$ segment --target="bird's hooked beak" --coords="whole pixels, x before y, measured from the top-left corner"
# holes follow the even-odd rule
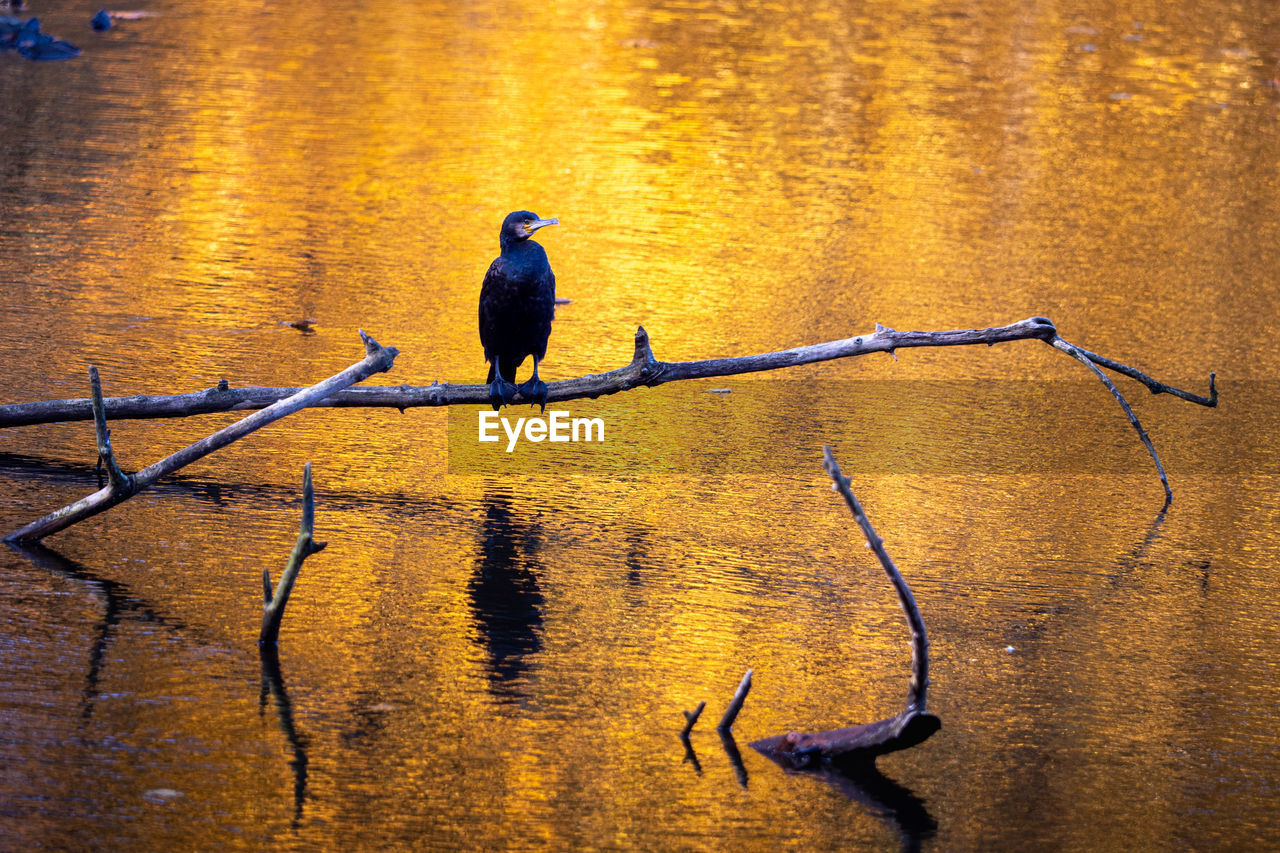
[[[526,236],[530,236],[538,230],[544,227],[559,224],[558,218],[550,218],[548,219],[537,219],[522,223]]]

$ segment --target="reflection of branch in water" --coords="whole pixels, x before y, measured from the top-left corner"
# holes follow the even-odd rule
[[[126,616],[135,621],[161,625],[177,633],[190,633],[190,628],[181,621],[159,614],[154,607],[133,593],[127,585],[98,576],[81,564],[38,542],[20,544],[8,543],[10,548],[41,569],[86,584],[93,593],[103,599],[103,616],[97,625],[82,697],[82,717],[87,721],[92,716],[98,693],[98,685],[105,661],[105,655],[115,628],[126,620]],[[273,698],[279,714],[281,728],[294,752],[291,766],[295,775],[295,829],[301,819],[307,779],[307,739],[295,728],[291,703],[285,689],[276,647],[262,648],[262,684],[260,702],[264,709],[268,695]]]
[[[185,497],[207,502],[218,507],[286,502],[296,499],[296,485],[264,482],[248,482],[240,479],[223,481],[177,472],[150,488],[156,493]],[[439,517],[453,508],[439,499],[401,492],[346,491],[326,489],[323,494],[326,508],[330,511],[390,512],[398,516],[419,517]],[[98,481],[94,465],[69,462],[56,458],[4,452],[0,452],[0,471],[7,477],[44,484],[67,484],[78,487]]]
[[[878,818],[894,827],[898,833],[904,852],[921,850],[922,842],[935,836],[937,831],[937,823],[928,810],[924,802],[909,789],[886,776],[870,761],[859,766],[842,771],[831,768],[799,771],[787,769],[788,773],[822,781],[853,801],[865,807]]]
[[[287,693],[279,660],[278,647],[272,644],[259,645],[262,667],[260,709],[265,709],[268,694],[275,704],[281,729],[293,753],[290,765],[294,775],[294,816],[292,825],[295,830],[300,826],[306,797],[308,766],[308,739],[296,728],[291,701]]]
[[[1082,600],[1078,599],[1072,603],[1038,609],[1034,620],[1028,619],[1029,624],[1015,624],[1011,632],[1023,641],[1045,636],[1050,623],[1048,617],[1053,617],[1057,622],[1089,610],[1111,595],[1110,590],[1118,589],[1134,571],[1146,565],[1150,551],[1158,537],[1169,507],[1167,503],[1156,515],[1140,540],[1127,552],[1116,557],[1111,568],[1104,574],[1105,584],[1100,590]],[[1057,628],[1054,633],[1061,634],[1065,629]],[[1200,567],[1194,563],[1188,563],[1189,566]]]
[[[518,701],[528,698],[518,685],[528,667],[529,657],[541,651],[544,598],[538,585],[542,567],[537,557],[542,545],[540,528],[515,517],[506,496],[486,498],[485,514],[481,529],[480,556],[468,588],[483,643],[490,660],[489,675],[494,696]]]
[[[739,783],[744,789],[748,788],[749,776],[734,737],[730,729],[717,729],[724,749],[735,771]]]
[[[185,626],[178,621],[157,615],[151,607],[130,592],[126,585],[96,575],[81,564],[40,543],[15,544],[9,543],[12,550],[28,559],[31,563],[41,569],[85,584],[92,595],[103,601],[103,614],[96,626],[92,643],[81,702],[81,716],[86,722],[92,717],[98,693],[98,684],[101,677],[106,651],[115,628],[120,624],[125,614],[133,614],[138,621],[164,625],[176,630],[184,630]]]
[[[697,776],[702,776],[702,768],[688,734],[683,733],[679,736],[685,748],[685,755],[683,761],[686,763],[691,763]]]
[[[1120,557],[1116,562],[1116,571],[1110,575],[1111,586],[1117,586],[1123,577],[1145,562],[1152,546],[1157,539],[1168,510],[1168,505],[1164,505],[1156,515],[1142,540],[1127,554]]]

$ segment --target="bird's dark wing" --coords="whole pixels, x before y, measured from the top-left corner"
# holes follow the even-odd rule
[[[497,306],[506,299],[501,291],[505,290],[506,278],[503,272],[503,260],[500,256],[492,262],[484,278],[481,289],[478,310],[479,332],[486,359],[490,359],[493,350],[496,344],[495,335],[497,318],[496,313]]]

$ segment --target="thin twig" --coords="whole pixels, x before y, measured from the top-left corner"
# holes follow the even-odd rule
[[[1184,400],[1208,407],[1217,407],[1218,393],[1216,387],[1216,373],[1209,373],[1209,396],[1203,396],[1179,389],[1161,382],[1135,368],[1096,354],[1077,346],[1076,348],[1090,361],[1099,366],[1129,377],[1143,384],[1154,394],[1166,393]]]
[[[750,690],[752,681],[753,671],[749,669],[742,679],[730,703],[717,727],[720,732],[728,732],[736,719]]]
[[[273,595],[265,602],[259,640],[260,645],[274,644],[277,640],[285,609],[304,560],[309,556],[325,548],[327,543],[313,539],[314,523],[314,497],[310,461],[304,466],[302,519],[298,536],[288,562]],[[269,588],[269,574],[264,570],[264,590]]]
[[[706,701],[700,701],[693,711],[683,711],[686,721],[686,723],[680,734],[680,737],[687,738],[700,716],[706,705]]]
[[[1104,385],[1118,402],[1147,449],[1156,467],[1160,479],[1165,491],[1165,507],[1169,505],[1174,497],[1161,461],[1150,438],[1126,400],[1119,390],[1086,353],[1060,337],[1055,336],[1050,342],[1052,346],[1074,357],[1086,366]],[[1216,389],[1213,393],[1214,404],[1216,405]]]
[[[883,540],[876,533],[860,503],[852,492],[848,478],[844,477],[830,447],[824,445],[824,468],[833,481],[833,490],[839,492],[861,528],[869,545],[894,586],[911,633],[912,653],[912,672],[905,708],[906,712],[925,712],[926,706],[929,665],[929,642],[923,620],[911,590],[884,546]]]

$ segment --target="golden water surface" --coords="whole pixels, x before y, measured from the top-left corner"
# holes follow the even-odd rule
[[[1275,450],[1280,189],[1280,11],[1270,2],[1143,3],[669,2],[258,4],[152,2],[102,35],[88,29],[89,7],[26,10],[84,54],[63,64],[0,55],[0,343],[7,354],[0,403],[85,396],[91,363],[111,396],[314,383],[362,357],[357,328],[402,351],[384,385],[482,381],[475,303],[505,213],[524,208],[562,222],[540,232],[563,296],[542,377],[561,380],[626,364],[640,324],[662,360],[744,355],[892,329],[980,328],[1048,315],[1065,338],[1202,394],[1216,371],[1223,404],[1209,410],[1120,381],[1165,462],[1176,497],[1169,511],[1147,453],[1106,390],[1076,362],[1034,340],[980,348],[908,350],[768,374],[665,386],[565,407],[606,423],[604,443],[476,454],[474,409],[310,410],[272,426],[33,551],[0,553],[0,840],[5,849],[949,849],[1260,849],[1280,842],[1276,804],[1280,521]],[[944,728],[921,747],[880,760],[888,788],[786,773],[746,746],[757,738],[891,717],[906,694],[907,633],[889,587],[820,470],[821,445],[833,446],[921,604],[933,647],[931,703]],[[0,430],[0,527],[7,531],[95,489],[93,428],[79,423]],[[263,670],[255,644],[263,567],[278,575],[297,530],[301,466],[314,464],[322,552],[308,560],[282,627],[279,671]],[[237,417],[112,423],[121,464],[137,470]],[[756,682],[727,747],[713,726],[747,668]],[[686,751],[680,711],[709,703]]]

